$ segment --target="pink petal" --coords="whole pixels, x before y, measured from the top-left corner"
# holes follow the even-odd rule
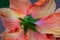
[[[59,8],[54,12],[56,13],[60,13],[60,8]]]
[[[47,38],[50,40],[56,40],[56,39],[53,34],[46,34]]]
[[[3,23],[4,28],[11,30],[15,30],[13,29],[18,28],[20,27],[19,21],[20,22],[18,19],[18,17],[15,13],[15,12],[8,8],[2,8],[0,9],[1,15],[1,19]]]
[[[49,16],[47,16],[43,18],[36,22],[36,25],[38,25],[37,30],[40,32],[50,34],[54,34],[56,36],[60,36],[60,13],[55,13]]]
[[[3,25],[6,29],[13,30],[11,29],[15,30],[14,29],[19,27],[20,25],[18,21],[9,21],[2,19]]]
[[[2,37],[1,35],[2,40],[24,40],[24,35],[23,30],[19,30],[19,32],[13,33],[8,33],[7,31],[3,32]]]
[[[10,0],[10,8],[17,10],[20,10],[24,12],[25,13],[27,13],[27,10],[28,8],[31,4],[29,0],[17,0],[19,1],[15,0]]]
[[[40,18],[51,14],[55,11],[56,7],[56,5],[54,1],[52,0],[46,0],[46,4],[45,2],[44,4],[40,6],[36,6],[36,5],[31,7],[29,10],[29,13],[32,13],[32,16],[35,18]]]
[[[27,34],[28,38],[28,40],[48,40],[46,35],[41,33],[31,31],[30,29]]]
[[[15,10],[19,10],[24,12],[24,14],[33,14],[31,15],[35,18],[40,18],[50,14],[53,12],[54,12],[54,11],[56,7],[55,3],[53,2],[55,1],[49,0],[51,1],[47,0],[46,1],[46,3],[40,6],[41,5],[37,6],[33,4],[31,4],[29,0],[17,0],[19,1],[15,0],[10,0],[10,8],[11,8]],[[34,6],[33,7],[33,5],[34,5]],[[48,9],[49,9],[49,10],[48,11]],[[49,13],[48,14],[48,12],[49,12]]]

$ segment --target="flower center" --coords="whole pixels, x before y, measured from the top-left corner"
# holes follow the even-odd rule
[[[32,30],[33,31],[37,32],[36,27],[35,29],[36,24],[33,24],[37,21],[39,20],[37,19],[35,19],[30,15],[26,16],[23,18],[25,19],[19,18],[21,20],[20,25],[21,27],[23,25],[24,30],[24,34],[26,34],[28,29]]]

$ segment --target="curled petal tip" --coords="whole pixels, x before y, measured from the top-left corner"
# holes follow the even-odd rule
[[[56,13],[60,13],[60,8],[59,8],[54,12]]]

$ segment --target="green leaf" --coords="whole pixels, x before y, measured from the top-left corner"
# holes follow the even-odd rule
[[[24,22],[25,20],[21,18],[18,19]]]
[[[29,26],[29,29],[33,31],[38,32],[36,28],[34,27],[36,26],[31,26],[33,25]]]
[[[24,17],[24,20],[29,22],[34,23],[40,19],[35,19],[30,15],[26,16],[28,17]]]
[[[39,20],[37,19],[32,19],[32,21],[30,22],[34,23]]]
[[[25,15],[24,19],[20,18],[18,18],[22,21],[20,22],[22,26],[23,24],[24,30],[24,34],[26,34],[28,30],[29,29],[33,31],[38,32],[36,28],[35,27],[36,25],[34,23],[39,20],[37,19],[35,19],[30,15],[26,16]]]
[[[24,36],[27,32],[28,28],[25,24],[24,27]]]

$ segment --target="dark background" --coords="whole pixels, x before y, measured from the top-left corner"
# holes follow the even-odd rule
[[[4,30],[3,25],[1,21],[1,17],[0,20],[0,32],[1,34]],[[58,9],[60,6],[60,0],[55,0],[57,7]],[[1,40],[1,36],[0,39]],[[32,0],[32,1],[33,1],[34,0]]]
[[[10,1],[8,0],[0,0],[0,8],[5,8],[9,7],[10,3]]]

